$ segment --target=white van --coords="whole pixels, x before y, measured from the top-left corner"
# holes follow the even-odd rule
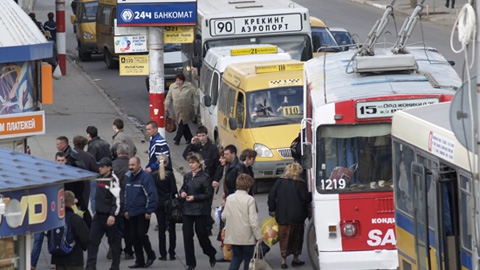
[[[200,122],[207,127],[209,133],[208,136],[218,144],[217,113],[217,104],[219,93],[221,78],[224,71],[227,66],[232,63],[236,63],[258,61],[268,61],[275,60],[292,59],[290,54],[285,52],[277,46],[265,44],[246,45],[210,48],[204,58],[201,70],[201,74],[199,88],[199,96],[200,102],[199,106],[200,116]]]

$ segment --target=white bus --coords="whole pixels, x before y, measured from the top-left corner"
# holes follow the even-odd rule
[[[305,61],[313,57],[309,12],[307,8],[289,0],[262,0],[240,1],[198,0],[197,5],[197,24],[194,31],[195,39],[193,43],[181,45],[184,59],[184,75],[198,88],[200,77],[200,67],[208,49],[215,47],[224,47],[236,45],[269,44],[276,45],[291,55],[293,59]]]

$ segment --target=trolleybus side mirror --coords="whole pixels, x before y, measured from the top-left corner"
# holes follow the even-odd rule
[[[237,122],[236,118],[232,117],[227,118],[229,119],[229,128],[232,130],[236,130],[237,128]]]
[[[303,169],[311,169],[312,167],[312,151],[311,144],[306,144],[302,145],[303,150],[302,157],[302,165]]]
[[[204,104],[206,107],[210,107],[212,102],[212,98],[208,95],[205,95],[203,98]]]

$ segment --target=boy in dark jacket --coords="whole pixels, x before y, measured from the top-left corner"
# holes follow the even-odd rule
[[[120,180],[112,171],[112,162],[109,157],[102,158],[98,164],[100,173],[99,178],[96,182],[96,197],[95,212],[91,226],[90,237],[90,243],[88,247],[87,270],[96,269],[98,249],[102,238],[104,234],[107,234],[108,241],[112,254],[111,270],[119,270],[121,250],[121,240],[118,232],[119,216],[121,208],[120,184]]]
[[[75,237],[75,241],[76,245],[71,253],[64,255],[52,255],[51,261],[52,265],[56,265],[56,269],[83,270],[84,268],[84,260],[83,251],[87,250],[89,239],[89,231],[87,226],[83,220],[80,216],[75,214],[71,218],[70,223],[72,227],[72,231]],[[65,191],[64,199],[65,203],[65,208],[66,212],[74,212],[72,206],[74,205],[75,197],[74,193],[70,191]]]

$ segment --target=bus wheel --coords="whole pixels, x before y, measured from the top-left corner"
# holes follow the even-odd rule
[[[105,49],[104,54],[104,60],[107,68],[109,69],[113,69],[117,67],[118,63],[118,62],[113,59],[113,55],[107,50],[109,49]]]
[[[316,236],[314,223],[314,219],[313,218],[308,222],[307,229],[307,245],[308,253],[313,269],[318,270],[320,269],[319,264],[319,256],[318,249],[316,241]]]

